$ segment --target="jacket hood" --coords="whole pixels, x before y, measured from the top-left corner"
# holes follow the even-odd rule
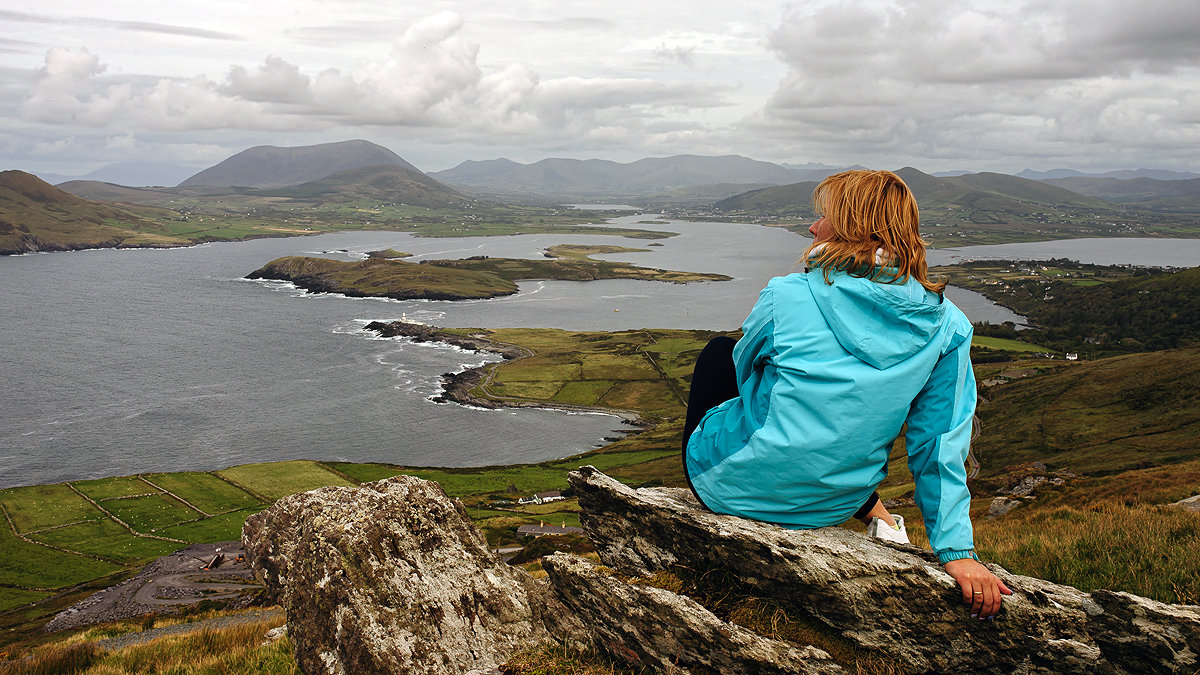
[[[910,279],[905,283],[883,283],[852,276],[843,272],[831,272],[829,277],[832,284],[826,283],[821,269],[812,268],[808,286],[819,309],[842,347],[862,361],[878,369],[885,369],[905,360],[924,348],[937,333],[947,306],[942,296],[927,290],[916,280]]]

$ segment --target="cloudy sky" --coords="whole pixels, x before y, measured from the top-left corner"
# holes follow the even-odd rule
[[[361,137],[386,146],[426,171],[448,168],[466,159],[509,158],[526,163],[550,156],[623,160],[676,154],[737,154],[779,162],[1006,171],[1063,167],[1093,170],[1145,167],[1200,171],[1200,2],[1193,0],[805,0],[796,2],[523,0],[508,2],[357,0],[108,0],[42,0],[0,8],[0,167],[78,175],[116,161],[166,161],[201,168],[253,145],[302,145]]]

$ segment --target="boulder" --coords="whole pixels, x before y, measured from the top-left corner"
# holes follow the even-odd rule
[[[987,519],[995,519],[1003,516],[1021,504],[1021,500],[1002,496],[996,496],[990,503],[987,515]]]
[[[675,488],[630,488],[588,466],[569,476],[580,502],[582,523],[604,563],[632,576],[680,566],[730,576],[788,610],[792,616],[822,623],[863,649],[878,650],[898,660],[909,673],[1163,673],[1192,672],[1200,666],[1200,607],[1170,605],[1125,593],[1098,591],[1092,593],[1034,578],[1011,574],[997,565],[988,565],[1016,593],[1006,598],[1001,613],[992,621],[971,620],[957,587],[930,552],[913,547],[885,543],[839,527],[800,531],[709,512],[687,490]]]
[[[437,484],[404,475],[355,488],[327,487],[281,499],[269,509],[248,519],[242,531],[247,557],[259,578],[287,611],[289,632],[301,671],[312,674],[405,673],[457,674],[494,669],[515,652],[543,643],[566,616],[546,588],[522,570],[502,563],[469,519],[461,503],[446,496]]]

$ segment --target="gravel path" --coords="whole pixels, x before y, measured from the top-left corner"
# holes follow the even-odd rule
[[[258,610],[236,615],[212,618],[192,623],[173,625],[96,641],[97,646],[110,650],[115,650],[142,643],[168,635],[182,634],[198,630],[222,628],[245,623],[252,623],[274,619],[285,619],[285,612],[280,608]]]

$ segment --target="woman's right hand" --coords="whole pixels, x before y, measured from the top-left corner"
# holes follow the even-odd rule
[[[964,558],[948,562],[944,565],[946,572],[952,576],[961,588],[964,602],[970,609],[972,618],[987,619],[994,617],[1000,610],[1003,595],[1011,595],[1012,591],[997,577],[978,561],[972,558]]]

